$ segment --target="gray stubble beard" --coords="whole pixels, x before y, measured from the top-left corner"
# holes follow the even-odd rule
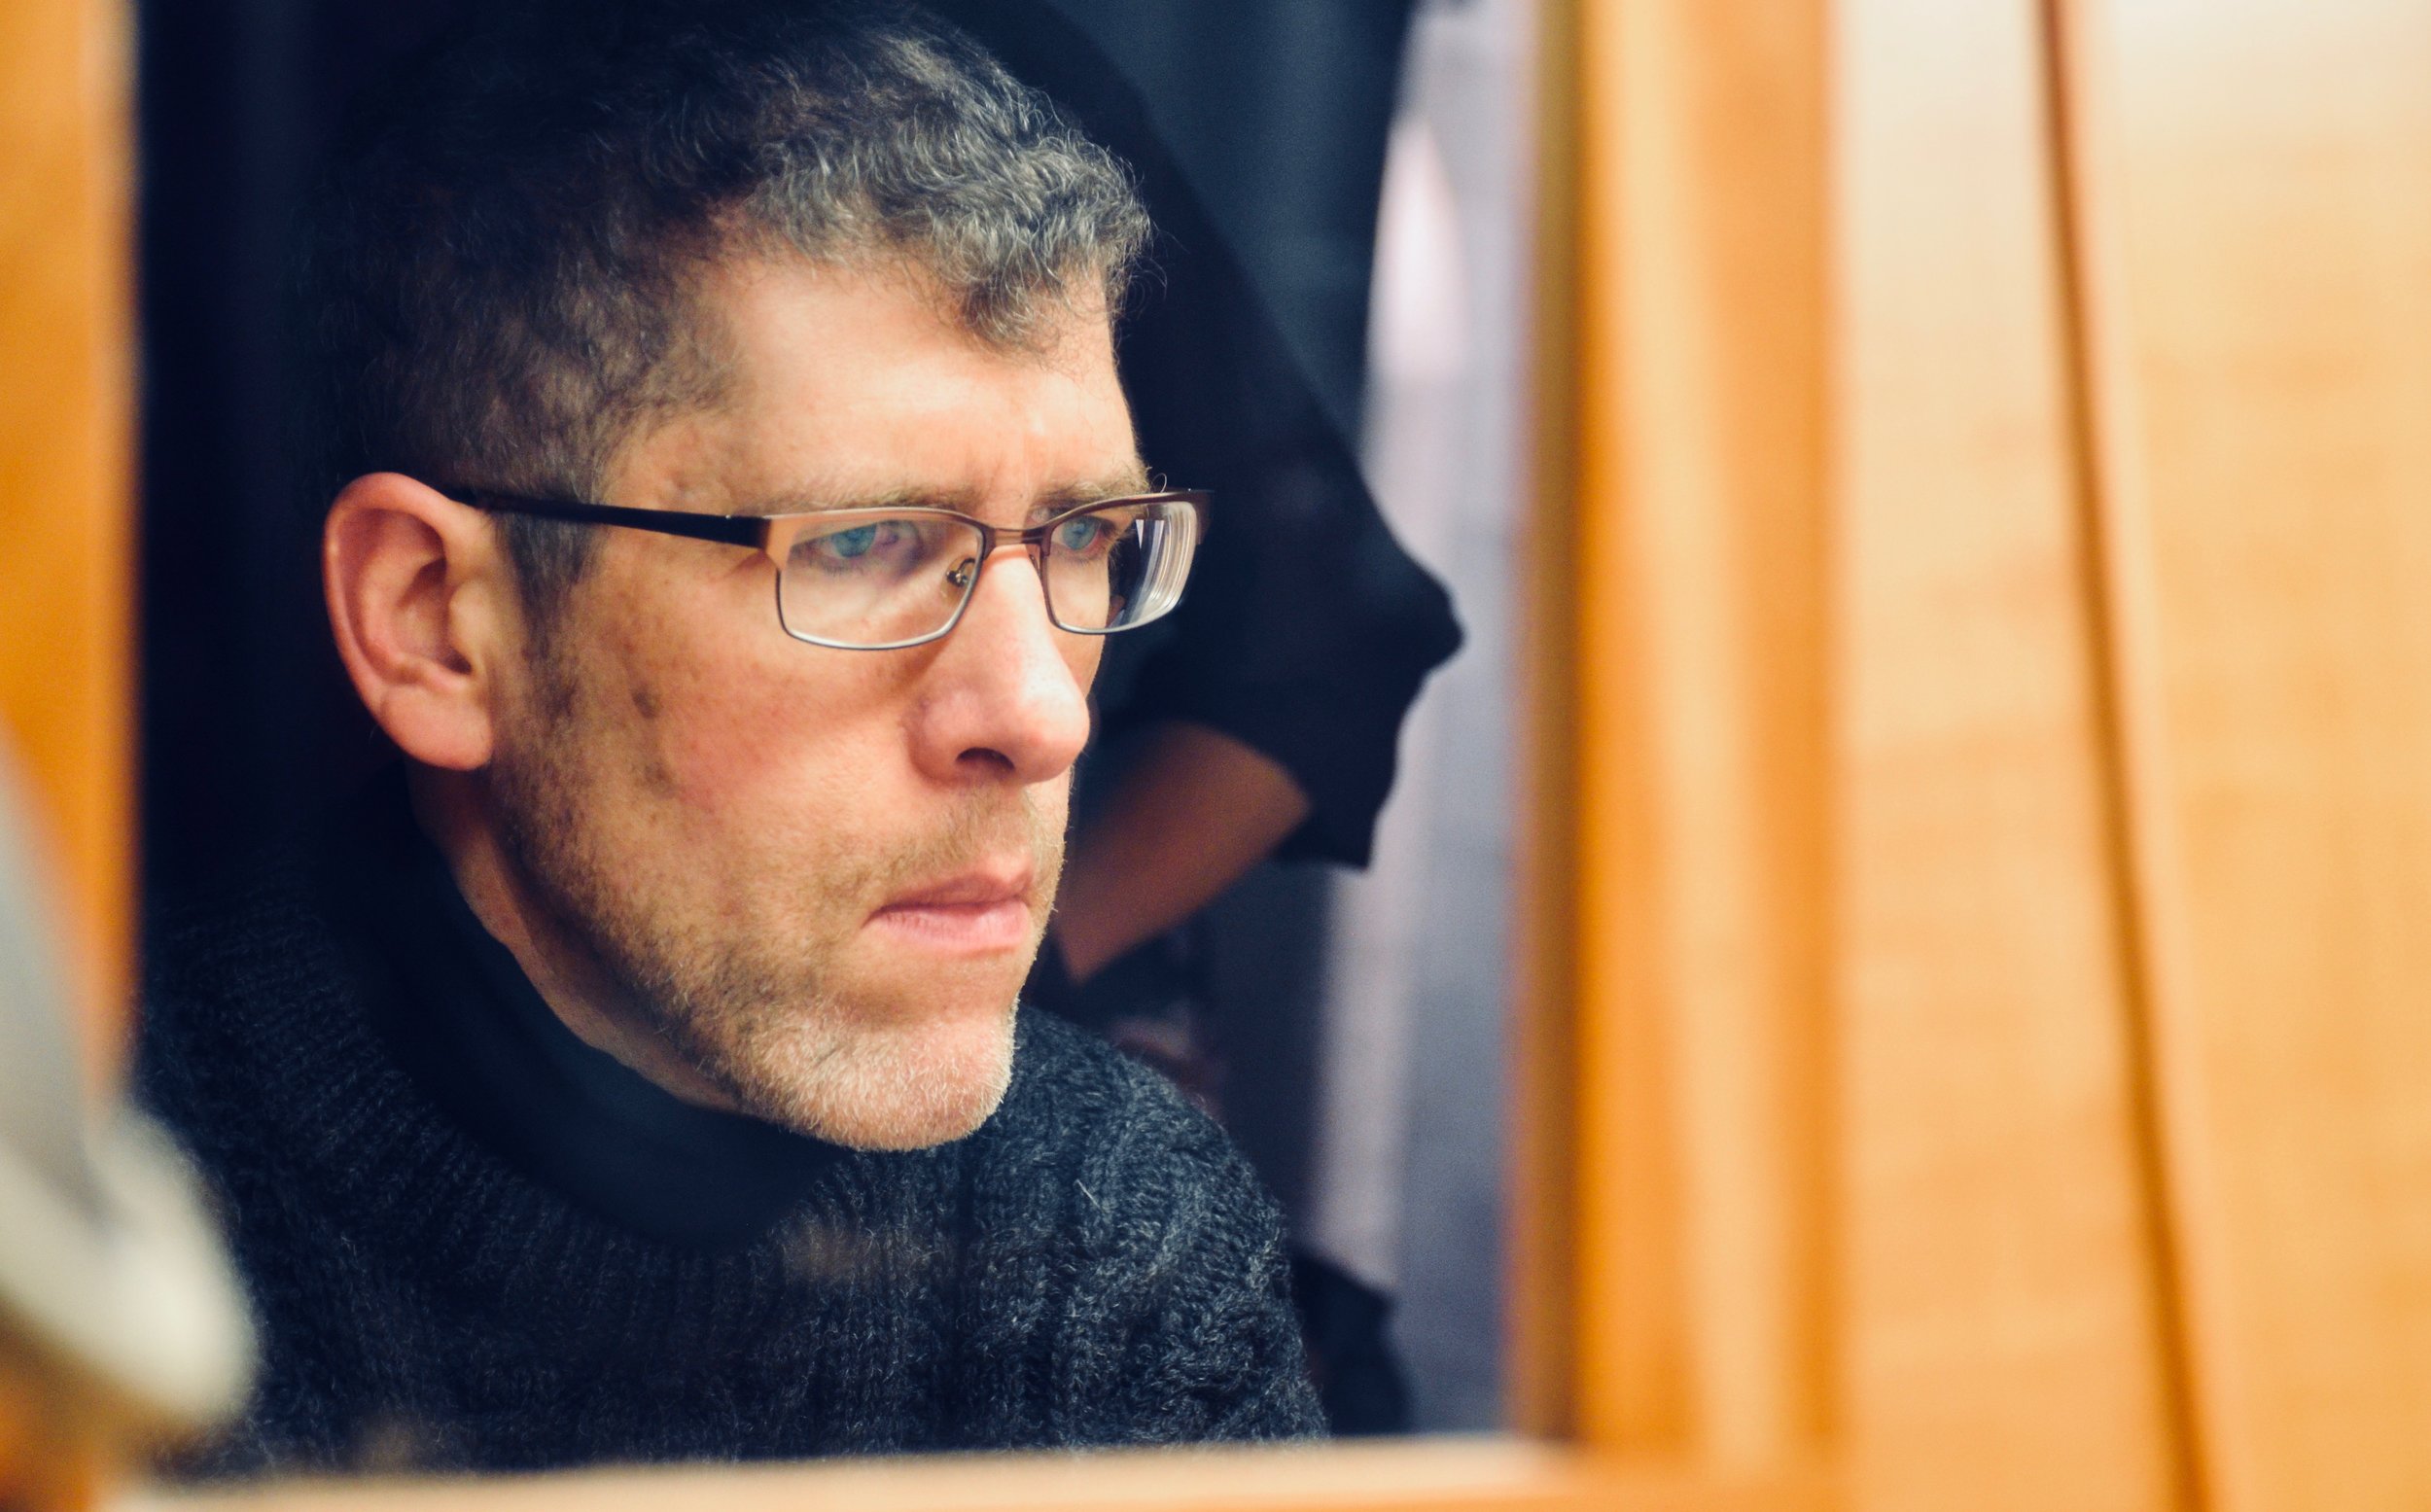
[[[570,734],[579,698],[560,667],[541,671],[541,705],[517,758],[502,754],[487,772],[504,855],[562,940],[592,958],[618,993],[625,1012],[750,1116],[819,1139],[862,1148],[916,1148],[957,1138],[985,1122],[1010,1087],[1016,1001],[1004,1003],[1001,1034],[977,1067],[964,1051],[923,1043],[920,1019],[865,1025],[820,976],[817,963],[837,954],[843,939],[808,943],[796,956],[799,971],[785,971],[727,951],[722,959],[670,940],[615,882],[615,865],[591,840],[582,815],[584,783],[548,754],[581,748]],[[888,870],[919,873],[973,848],[974,818],[916,856],[895,858]],[[1048,897],[1060,867],[1062,849],[1059,835],[1032,846]]]

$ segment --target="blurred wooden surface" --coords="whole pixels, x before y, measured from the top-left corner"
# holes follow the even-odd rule
[[[2145,1509],[2181,1505],[2183,1473],[2163,1272],[2148,1224],[2153,1200],[2132,1037],[2089,562],[2081,527],[2040,32],[2031,0],[1852,0],[1840,8],[1835,707],[1839,818],[1839,1002],[1848,1251],[1845,1296],[1851,1503],[1869,1509]]]
[[[2067,0],[2066,64],[2082,201],[2113,644],[2132,797],[2136,902],[2144,921],[2170,1182],[2183,1249],[2202,1438],[2219,1507],[2308,1509],[2431,1506],[2431,5],[2421,0],[2216,0],[2200,7]]]
[[[39,1358],[0,1319],[0,1504],[17,1512],[81,1512],[101,1500],[105,1486],[122,1475],[113,1436],[90,1413],[81,1393],[63,1388],[48,1360]]]
[[[1575,420],[1587,311],[1579,285],[1582,71],[1575,63],[1581,16],[1572,4],[1549,0],[1537,19],[1536,191],[1531,382],[1533,504],[1540,528],[1520,533],[1524,556],[1514,564],[1519,665],[1528,670],[1513,699],[1518,723],[1514,880],[1511,921],[1510,1135],[1506,1221],[1506,1425],[1519,1434],[1563,1439],[1574,1433],[1578,1357],[1575,1319],[1579,1293],[1576,1117],[1583,1087],[1575,1074],[1576,1024],[1560,1006],[1577,1000],[1580,845],[1575,820],[1580,759],[1573,737],[1582,680],[1553,670],[1568,667],[1577,644],[1576,561],[1581,528],[1575,508],[1582,438]]]
[[[128,246],[129,56],[124,15],[115,0],[17,0],[0,8],[0,781],[14,781],[57,917],[91,1092],[110,1087],[121,1060],[131,938],[132,704],[129,547],[132,341]],[[90,1506],[115,1469],[116,1433],[94,1416],[92,1397],[0,1316],[0,1506],[53,1512]]]
[[[1553,667],[1573,719],[1568,836],[1577,866],[1566,1026],[1574,1059],[1574,1429],[1589,1442],[1742,1465],[1789,1450],[1800,1367],[1822,1356],[1835,1383],[1809,1396],[1856,1507],[2416,1507],[2431,1501],[2431,0],[2127,5],[2120,0],[1838,0],[1823,43],[1795,7],[1648,4],[1581,10],[1571,370],[1574,665]],[[1782,125],[1801,117],[1801,59],[1821,64],[1832,155],[1823,213]],[[1826,606],[1795,563],[1749,550],[1762,528],[1822,550]],[[1810,486],[1803,434],[1780,420],[1818,395],[1829,471]],[[1829,268],[1820,372],[1803,272]],[[1783,1160],[1785,1141],[1827,1129],[1828,1172]],[[1824,708],[1828,755],[1798,767],[1808,698]],[[1810,1271],[1783,1236],[1837,1237],[1839,1264]],[[1809,985],[1819,920],[1829,990]]]
[[[1578,12],[1575,239],[1575,494],[1567,502],[1576,645],[1552,672],[1571,679],[1574,844],[1578,864],[1570,951],[1575,1248],[1574,1426],[1587,1443],[1622,1452],[1686,1454],[1717,1466],[1768,1465],[1814,1452],[1830,1419],[1824,738],[1824,7],[1816,0],[1655,0]]]
[[[128,41],[123,10],[110,0],[15,0],[0,7],[0,718],[65,886],[63,911],[96,1084],[118,1061],[130,938],[133,687],[130,669],[131,297],[128,249]]]
[[[270,1490],[128,1498],[125,1512],[643,1512],[714,1506],[721,1512],[787,1512],[796,1508],[852,1508],[859,1512],[1110,1512],[1130,1508],[1176,1512],[1824,1512],[1835,1503],[1818,1476],[1717,1477],[1696,1466],[1652,1464],[1625,1467],[1540,1445],[1485,1441],[1104,1453],[1085,1455],[957,1456],[751,1467],[672,1467],[471,1480],[405,1482],[299,1482]]]

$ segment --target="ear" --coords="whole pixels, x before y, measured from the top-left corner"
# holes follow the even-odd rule
[[[354,686],[372,717],[408,757],[433,767],[473,771],[491,759],[498,673],[520,647],[520,613],[503,555],[485,515],[402,475],[383,473],[356,478],[334,501],[323,530],[324,591],[337,650]]]

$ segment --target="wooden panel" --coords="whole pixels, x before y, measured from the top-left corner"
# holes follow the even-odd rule
[[[2136,870],[2193,1331],[2207,1469],[2221,1507],[2284,1509],[2431,1506],[2431,3],[2416,0],[2206,0],[2202,3],[2070,3],[2070,112],[2091,281],[2109,578],[2132,778]]]
[[[1837,37],[1840,225],[1838,658],[1842,911],[1839,945],[1848,1165],[1848,1418],[1853,1504],[1867,1508],[2151,1509],[2182,1501],[2178,1437],[2149,1205],[2100,712],[2067,400],[2036,16],[2030,1],[1850,0]]]
[[[1756,1465],[1811,1451],[1828,1422],[1825,1079],[1821,520],[1823,486],[1822,6],[1815,0],[1654,0],[1582,7],[1572,53],[1580,122],[1575,171],[1575,502],[1570,556],[1576,637],[1567,656],[1576,735],[1575,812],[1574,1023],[1570,1047],[1578,1146],[1572,1208],[1583,1267],[1575,1277],[1576,1430],[1600,1447],[1691,1453],[1715,1465]]]
[[[118,1459],[109,1425],[96,1418],[79,1392],[63,1386],[51,1358],[36,1355],[0,1321],[0,1504],[23,1512],[84,1512],[99,1503],[112,1484]]]
[[[1567,673],[1577,631],[1575,593],[1579,287],[1576,192],[1581,84],[1575,64],[1579,17],[1576,4],[1546,0],[1534,32],[1541,92],[1534,142],[1537,163],[1531,373],[1533,530],[1524,531],[1515,606],[1522,679],[1514,712],[1520,723],[1512,950],[1511,1101],[1506,1301],[1506,1425],[1522,1434],[1563,1438],[1574,1431],[1576,1283],[1583,1270],[1575,1213],[1577,1087],[1571,1005],[1576,1000],[1577,846],[1574,820],[1578,766],[1575,738],[1577,681]]]
[[[617,1470],[474,1480],[307,1482],[208,1494],[152,1495],[134,1500],[130,1512],[665,1512],[715,1505],[722,1512],[789,1512],[797,1508],[850,1507],[864,1512],[1824,1512],[1833,1505],[1825,1482],[1809,1472],[1750,1478],[1718,1475],[1685,1466],[1630,1465],[1528,1444],[1447,1442],[1431,1444],[1100,1453],[1091,1455],[941,1456],[920,1460],[835,1461],[817,1465]]]
[[[95,1074],[114,1063],[123,1015],[131,810],[127,516],[129,435],[124,18],[112,0],[20,0],[0,7],[0,715],[62,866]]]

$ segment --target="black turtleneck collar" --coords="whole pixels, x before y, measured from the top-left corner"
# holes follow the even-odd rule
[[[318,869],[349,948],[359,955],[380,1033],[413,1079],[466,1132],[530,1177],[609,1220],[661,1241],[714,1248],[748,1243],[769,1231],[844,1153],[839,1148],[767,1124],[685,1103],[574,1035],[545,1002],[509,950],[486,932],[461,896],[444,861],[411,816],[402,771],[378,779],[340,811],[317,856]]]

